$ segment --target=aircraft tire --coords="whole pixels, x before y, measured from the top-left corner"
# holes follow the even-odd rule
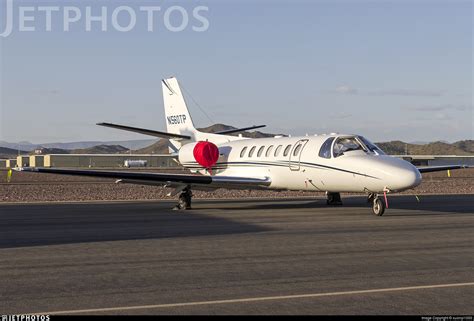
[[[372,209],[374,214],[377,216],[383,216],[385,209],[385,203],[379,198],[375,198],[373,201],[373,205]]]

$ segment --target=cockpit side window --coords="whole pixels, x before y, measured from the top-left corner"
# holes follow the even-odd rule
[[[357,150],[364,150],[364,148],[360,142],[355,138],[357,137],[339,137],[336,141],[333,148],[333,155],[334,157],[338,157],[344,154],[345,152]]]
[[[319,157],[326,158],[331,158],[331,147],[333,140],[334,142],[334,137],[331,137],[327,139],[322,145],[319,152]]]
[[[385,155],[385,154],[378,146],[371,142],[369,140],[362,136],[358,136],[358,137],[367,147],[370,151],[378,155]]]

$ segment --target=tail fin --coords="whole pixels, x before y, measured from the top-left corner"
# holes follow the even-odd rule
[[[165,115],[165,119],[167,128],[167,132],[175,134],[191,136],[192,137],[191,141],[196,141],[194,139],[196,132],[193,122],[187,107],[179,85],[177,79],[173,77],[162,80],[162,87]],[[178,151],[186,142],[177,141],[171,139],[169,143],[169,148],[171,153]]]
[[[217,143],[222,143],[240,139],[242,138],[209,133],[204,133],[199,131],[195,128],[190,114],[187,107],[179,85],[177,79],[173,77],[162,80],[162,86],[167,132],[173,134],[184,136],[187,136],[191,139],[184,139],[178,140],[174,139],[170,139],[169,149],[171,153],[176,152],[185,144],[201,140],[208,140]]]
[[[163,79],[162,84],[163,96],[167,130],[169,133],[192,136],[196,130],[190,115],[180,88],[177,79],[173,77],[174,78]]]

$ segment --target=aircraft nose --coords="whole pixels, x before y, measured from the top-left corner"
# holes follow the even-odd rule
[[[391,178],[387,187],[391,190],[396,191],[400,191],[409,189],[413,188],[417,186],[421,183],[422,179],[421,175],[417,168],[411,164],[401,159],[399,163],[393,168]]]
[[[413,188],[417,186],[421,183],[421,175],[419,171],[415,168],[414,167],[409,169],[404,170],[400,173],[399,174],[399,178],[398,178],[396,190],[401,190]]]

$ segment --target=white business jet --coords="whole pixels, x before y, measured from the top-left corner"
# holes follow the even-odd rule
[[[170,151],[178,156],[179,163],[193,173],[188,175],[176,174],[43,168],[19,168],[18,170],[33,172],[113,178],[119,183],[165,186],[174,189],[170,196],[179,195],[179,202],[175,209],[191,209],[192,190],[241,189],[246,190],[259,189],[326,192],[328,205],[342,205],[340,192],[366,193],[375,215],[382,216],[387,206],[386,193],[398,192],[414,188],[422,182],[421,173],[462,168],[466,166],[444,166],[417,168],[407,161],[389,156],[363,136],[357,135],[334,134],[296,137],[277,136],[270,138],[252,139],[227,135],[233,133],[265,126],[255,126],[215,133],[200,132],[195,128],[176,78],[162,79],[162,85],[167,131],[163,132],[107,123],[99,123],[98,125],[169,139]]]

